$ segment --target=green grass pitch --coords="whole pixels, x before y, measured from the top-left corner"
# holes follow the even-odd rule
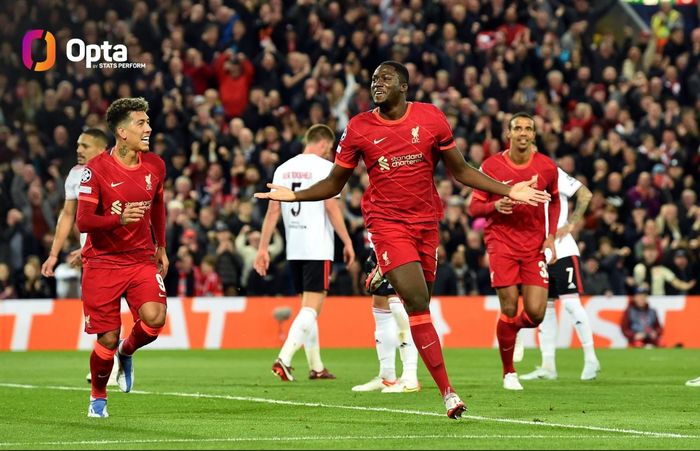
[[[602,370],[597,380],[585,383],[578,380],[582,365],[581,350],[561,350],[557,353],[559,380],[523,382],[524,392],[508,392],[501,388],[500,363],[497,349],[450,349],[445,352],[452,383],[470,409],[460,422],[448,419],[434,384],[419,361],[419,376],[424,390],[411,394],[352,393],[350,388],[376,375],[378,364],[372,349],[322,350],[325,364],[338,379],[309,381],[303,351],[297,353],[294,363],[297,382],[283,383],[269,372],[277,350],[211,351],[143,351],[135,354],[135,392],[124,394],[114,388],[109,392],[109,419],[86,418],[89,390],[85,378],[88,366],[88,352],[50,352],[0,353],[0,451],[12,449],[472,449],[700,449],[700,388],[685,387],[683,382],[700,375],[700,349],[599,350]],[[516,366],[523,374],[539,363],[539,351],[527,349],[524,361]]]

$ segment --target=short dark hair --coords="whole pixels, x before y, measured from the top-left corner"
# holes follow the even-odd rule
[[[111,131],[116,134],[117,127],[124,121],[129,118],[130,113],[136,111],[146,112],[149,108],[148,102],[142,97],[135,98],[122,98],[112,102],[107,111],[107,122]]]
[[[313,144],[319,141],[323,140],[327,140],[331,142],[335,142],[335,134],[330,127],[324,124],[315,124],[308,129],[306,133],[304,138],[305,144]]]
[[[101,129],[95,128],[90,128],[83,131],[82,134],[90,136],[96,140],[103,148],[107,148],[109,143],[109,139],[107,135]]]
[[[400,83],[409,83],[409,75],[408,70],[405,65],[397,61],[389,60],[390,61],[385,61],[380,64],[380,66],[390,66],[394,68],[398,75]]]
[[[518,118],[526,118],[530,120],[534,123],[535,123],[534,117],[531,115],[525,112],[519,112],[515,114],[510,118],[508,126],[510,130],[512,127],[513,121]]]

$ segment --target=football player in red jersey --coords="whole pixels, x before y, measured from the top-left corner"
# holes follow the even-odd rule
[[[541,323],[546,309],[549,283],[547,264],[553,264],[556,260],[554,241],[560,209],[557,166],[551,158],[538,152],[533,145],[536,133],[534,119],[525,113],[517,113],[510,119],[508,133],[511,145],[508,149],[485,160],[480,169],[483,173],[509,184],[537,177],[536,187],[551,193],[551,200],[547,207],[523,204],[510,196],[474,189],[468,213],[473,217],[486,217],[485,237],[486,249],[488,253],[492,287],[496,288],[501,308],[501,315],[497,324],[497,334],[503,367],[503,385],[506,390],[523,390],[513,365],[513,354],[517,332],[522,328],[534,328]],[[522,285],[524,311],[518,314],[519,285]],[[545,257],[547,249],[551,254],[551,260],[547,262]],[[545,207],[550,219],[546,226]]]
[[[376,109],[358,114],[350,120],[337,148],[335,163],[328,177],[307,189],[294,192],[281,186],[267,184],[273,191],[266,193],[256,193],[256,197],[288,202],[311,201],[331,198],[341,191],[361,158],[367,167],[370,184],[363,198],[362,211],[368,231],[372,234],[379,267],[403,301],[408,313],[414,342],[427,368],[438,386],[450,418],[459,418],[467,408],[449,383],[438,336],[430,319],[429,302],[437,266],[438,222],[443,215],[442,206],[433,181],[433,174],[436,160],[440,155],[453,176],[463,184],[533,204],[549,201],[550,195],[531,187],[536,179],[509,186],[496,181],[467,165],[462,154],[457,150],[450,127],[444,114],[432,104],[407,101],[408,71],[400,62],[386,61],[378,66],[372,75],[371,92]]]
[[[85,319],[85,332],[97,335],[97,341],[90,358],[91,380],[91,396],[88,417],[108,417],[106,383],[114,362],[113,357],[116,352],[120,366],[116,381],[123,392],[131,391],[134,379],[132,353],[155,340],[164,326],[166,318],[166,294],[163,277],[167,272],[169,262],[165,252],[165,206],[163,200],[163,183],[165,179],[165,164],[160,157],[148,151],[151,129],[147,113],[148,103],[142,98],[122,98],[112,103],[107,112],[107,122],[116,139],[116,147],[92,159],[83,171],[79,190],[77,224],[80,231],[89,233],[82,253],[83,263],[82,296]],[[128,338],[119,341],[121,324],[120,299],[123,294],[136,321]]]

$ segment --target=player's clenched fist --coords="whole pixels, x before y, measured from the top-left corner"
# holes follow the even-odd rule
[[[136,205],[126,205],[120,217],[120,221],[122,225],[126,225],[132,223],[138,222],[144,217],[145,211],[145,207]]]

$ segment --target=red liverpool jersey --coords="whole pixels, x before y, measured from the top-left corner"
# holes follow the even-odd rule
[[[557,167],[552,159],[538,152],[534,152],[529,161],[521,165],[516,164],[508,157],[509,149],[489,157],[483,163],[480,169],[483,173],[501,182],[511,186],[518,182],[530,180],[534,175],[538,175],[536,189],[546,191],[551,195],[553,202],[534,206],[523,203],[514,204],[513,213],[508,215],[499,213],[495,211],[487,216],[487,221],[485,231],[485,241],[488,253],[504,253],[508,255],[520,255],[540,252],[542,245],[548,234],[553,232],[547,230],[545,218],[545,208],[550,208],[550,216],[556,210],[553,217],[558,217],[559,212],[558,177]],[[496,202],[501,196],[474,189],[473,194],[474,199],[486,202]],[[552,229],[556,232],[556,224]]]
[[[381,118],[378,109],[358,114],[351,119],[337,147],[335,163],[346,168],[354,168],[362,158],[367,169],[370,183],[362,201],[362,211],[368,226],[375,219],[383,219],[408,223],[438,221],[443,217],[442,205],[433,182],[433,174],[440,152],[455,146],[452,131],[443,113],[435,105],[410,101],[404,116],[394,121]]]
[[[82,255],[88,265],[95,267],[112,267],[144,262],[153,257],[155,250],[154,238],[151,229],[152,205],[156,199],[162,204],[163,184],[165,177],[165,164],[160,157],[152,153],[139,153],[139,164],[134,167],[125,166],[110,152],[104,152],[89,162],[83,172],[79,192],[79,202],[91,202],[98,205],[95,214],[104,216],[119,215],[128,204],[139,204],[146,208],[144,216],[140,221],[123,226],[119,225],[109,230],[90,231]]]

